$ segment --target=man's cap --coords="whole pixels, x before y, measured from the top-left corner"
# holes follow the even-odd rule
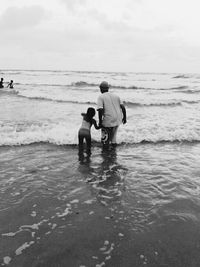
[[[101,83],[99,87],[104,89],[108,89],[109,87],[109,86],[108,82],[105,81],[101,82]]]

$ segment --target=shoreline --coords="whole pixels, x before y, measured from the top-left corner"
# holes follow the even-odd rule
[[[128,147],[137,147],[141,145],[154,145],[152,146],[169,144],[173,145],[173,144],[177,145],[198,144],[200,143],[200,139],[198,140],[181,140],[175,139],[177,140],[166,140],[154,141],[142,140],[141,142],[135,143],[131,143],[125,142],[117,143],[117,147],[122,147],[126,149]],[[13,148],[23,147],[32,146],[39,146],[43,145],[46,146],[48,145],[54,147],[54,146],[58,148],[74,148],[78,149],[78,144],[59,144],[53,143],[46,141],[41,141],[37,142],[34,142],[21,144],[9,145],[0,145],[1,148],[8,148],[6,149]],[[102,146],[101,142],[95,141],[93,139],[92,144],[92,148],[102,148]]]

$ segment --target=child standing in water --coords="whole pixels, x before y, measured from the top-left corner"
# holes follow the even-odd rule
[[[96,129],[100,129],[100,128],[97,124],[96,120],[93,118],[95,115],[95,109],[91,107],[90,106],[87,110],[87,113],[81,113],[81,114],[83,117],[82,125],[81,126],[78,133],[79,147],[80,150],[83,150],[84,140],[85,140],[87,148],[87,151],[90,151],[91,145],[91,128],[93,124],[95,128]]]

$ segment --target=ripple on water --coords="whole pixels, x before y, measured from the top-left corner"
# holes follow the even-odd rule
[[[57,152],[50,157],[47,165],[47,151],[43,153],[45,164],[41,164],[41,156],[37,159],[37,155],[28,154],[28,157],[20,157],[26,161],[24,168],[22,162],[15,163],[22,167],[13,175],[13,165],[9,167],[9,172],[12,176],[3,179],[0,193],[1,207],[8,208],[8,210],[1,211],[3,228],[2,238],[14,244],[10,253],[10,247],[5,248],[4,265],[14,261],[14,257],[23,254],[25,258],[25,251],[37,246],[52,236],[56,237],[68,233],[72,229],[78,230],[74,222],[79,222],[86,225],[88,220],[99,220],[106,221],[106,225],[112,224],[112,229],[116,229],[118,243],[114,246],[110,246],[115,243],[110,241],[100,246],[102,253],[108,251],[109,258],[119,246],[124,236],[129,238],[137,244],[132,238],[132,233],[139,236],[138,242],[144,239],[147,245],[155,240],[161,240],[155,251],[162,254],[160,247],[164,246],[164,252],[170,248],[166,244],[170,242],[167,236],[179,238],[179,245],[186,239],[184,245],[188,245],[187,241],[189,237],[188,232],[194,239],[199,230],[200,212],[200,205],[199,190],[200,186],[198,166],[200,158],[190,155],[194,152],[190,146],[177,150],[176,146],[163,145],[161,146],[145,145],[127,149],[127,157],[124,153],[125,147],[119,147],[117,153],[108,155],[102,154],[97,150],[91,157],[90,161],[82,165],[74,161],[75,153],[67,158],[68,152],[64,155],[68,160],[65,166],[62,152],[60,159]],[[26,171],[37,168],[36,172],[27,173]],[[31,155],[36,158],[32,162],[28,160]],[[143,255],[147,264],[147,257],[142,251],[139,255]],[[32,166],[33,162],[38,164],[38,168]],[[24,238],[23,242],[18,242],[22,235]],[[97,250],[93,255],[98,256]],[[105,257],[99,264],[104,262]],[[105,233],[109,236],[110,232]]]

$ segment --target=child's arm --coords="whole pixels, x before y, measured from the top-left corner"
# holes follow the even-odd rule
[[[97,128],[97,130],[101,128],[97,125],[97,123],[95,119],[94,120],[93,118],[92,123],[94,126],[96,130]]]

